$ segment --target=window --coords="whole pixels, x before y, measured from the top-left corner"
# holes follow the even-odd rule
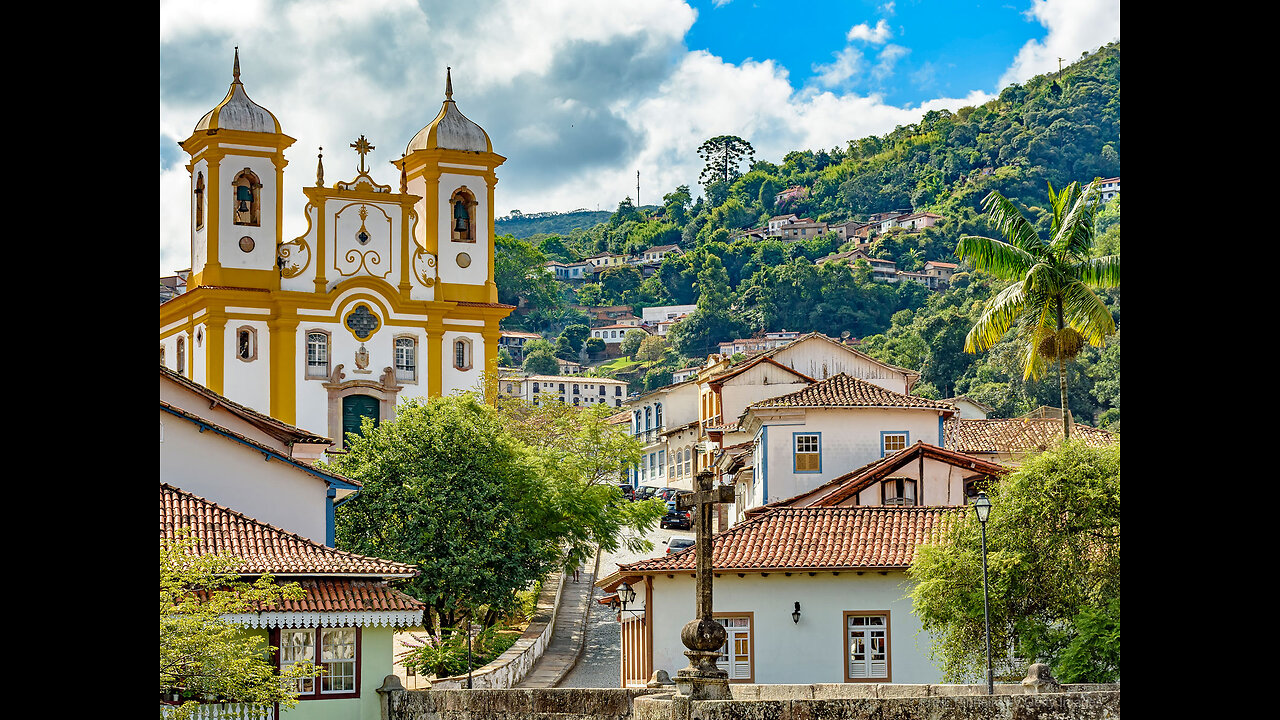
[[[540,393],[540,384],[536,382],[535,382],[533,383],[532,384],[532,392],[535,393]]]
[[[615,386],[615,396],[620,396],[621,394],[621,385],[617,385],[619,386]]]
[[[163,366],[165,363],[165,348],[162,344],[160,347],[160,364]]]
[[[844,616],[846,631],[846,682],[881,682],[889,682],[891,678],[891,667],[889,652],[889,615],[887,611],[879,612],[863,612],[845,611]]]
[[[197,230],[201,229],[204,224],[204,201],[205,185],[203,173],[199,172],[197,176],[194,193],[195,197],[195,226]]]
[[[565,384],[563,383],[558,383],[558,392],[562,394],[565,392]]]
[[[176,370],[181,375],[185,375],[186,371],[186,362],[185,337],[179,336],[176,341],[176,357],[177,365]]]
[[[576,395],[580,394],[580,388],[579,384],[574,384],[573,387],[573,394]]]
[[[297,662],[312,662],[325,670],[319,678],[298,680],[295,689],[302,700],[330,697],[359,697],[358,657],[360,648],[360,633],[357,627],[280,630],[279,649],[279,660],[282,668]]]
[[[464,186],[455,191],[450,200],[451,234],[451,240],[455,242],[475,242],[475,210],[477,203],[472,195]]]
[[[916,480],[907,478],[888,478],[881,483],[882,491],[882,505],[916,505]]]
[[[806,434],[794,433],[794,472],[809,472],[816,473],[821,471],[820,434]]]
[[[883,457],[906,448],[909,442],[909,433],[904,431],[900,432],[881,431],[882,443],[882,457]]]
[[[658,476],[661,477],[665,475],[666,457],[665,449],[658,452]]]
[[[601,395],[602,396],[606,394],[606,388],[604,385],[600,385],[599,388],[599,395]]]
[[[416,339],[411,337],[397,337],[394,342],[394,357],[396,376],[396,381],[416,382]],[[511,393],[511,385],[507,384],[507,392]]]
[[[663,427],[662,406],[661,402],[655,405],[655,426],[659,428]]]
[[[463,370],[469,370],[472,366],[472,350],[470,340],[464,338],[454,341],[454,365],[456,369]]]
[[[256,329],[249,326],[240,326],[236,332],[236,356],[239,360],[247,362],[257,359],[257,346]]]
[[[307,360],[306,377],[325,379],[329,378],[329,333],[321,331],[310,331],[307,335]]]
[[[715,619],[727,630],[726,644],[720,648],[720,654],[716,662],[717,668],[727,672],[729,680],[749,683],[754,681],[753,643],[751,629],[753,613],[733,615],[717,613]]]
[[[260,190],[262,185],[258,177],[246,166],[235,178],[232,183],[233,221],[235,225],[260,226]]]
[[[690,448],[686,448],[684,454],[684,475],[688,477],[691,473],[691,463],[692,451]]]

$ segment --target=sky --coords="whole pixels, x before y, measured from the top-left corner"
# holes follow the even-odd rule
[[[824,150],[917,121],[926,110],[981,104],[1008,85],[1057,68],[1119,37],[1119,0],[889,0],[536,0],[473,0],[463,4],[441,0],[221,0],[162,0],[160,7],[160,275],[189,267],[189,157],[177,145],[225,95],[230,82],[234,47],[240,47],[241,79],[250,98],[273,112],[295,144],[286,150],[284,238],[305,232],[303,186],[313,185],[317,148],[323,145],[326,182],[352,179],[359,159],[349,145],[363,133],[375,147],[368,160],[376,181],[397,186],[399,172],[392,166],[414,134],[435,117],[443,99],[445,68],[450,65],[458,110],[487,130],[496,152],[509,159],[497,169],[496,213],[612,209],[636,192],[636,171],[641,173],[640,202],[651,205],[683,183],[699,196],[697,147],[710,136],[739,135],[754,145],[756,159],[778,163],[792,149]]]

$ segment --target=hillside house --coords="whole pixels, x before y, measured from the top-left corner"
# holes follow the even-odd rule
[[[1120,192],[1120,177],[1102,179],[1098,187],[1100,201],[1104,204],[1115,198]]]
[[[668,255],[675,254],[683,254],[678,245],[669,244],[651,247],[643,251],[640,255],[640,262],[647,265],[659,265]]]
[[[499,340],[499,348],[506,348],[514,363],[521,365],[524,360],[524,346],[528,341],[541,338],[541,334],[511,330],[501,330]]]
[[[828,223],[807,219],[802,219],[783,225],[780,229],[780,238],[788,242],[794,242],[816,238],[828,232],[829,228]]]
[[[808,188],[801,186],[793,186],[776,193],[774,201],[776,205],[789,201],[799,200],[809,196],[809,192]]]
[[[501,396],[519,398],[538,406],[557,400],[567,405],[582,406],[603,404],[612,407],[621,407],[626,398],[627,386],[626,381],[577,375],[531,375],[503,377],[499,379],[499,392]]]

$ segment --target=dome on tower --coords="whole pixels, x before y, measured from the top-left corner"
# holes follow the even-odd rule
[[[446,84],[446,98],[440,111],[434,120],[415,135],[408,144],[405,154],[408,155],[417,150],[434,149],[447,149],[480,152],[492,152],[492,145],[487,134],[480,126],[466,118],[457,108],[452,96],[451,69],[447,69]]]
[[[267,133],[281,133],[281,125],[272,113],[254,102],[248,97],[240,80],[240,71],[237,47],[233,69],[233,81],[224,100],[204,116],[197,124],[194,131],[223,129]]]

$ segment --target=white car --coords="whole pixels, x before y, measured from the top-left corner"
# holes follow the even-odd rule
[[[693,546],[696,541],[692,538],[671,536],[663,543],[667,545],[666,554],[672,554]]]

